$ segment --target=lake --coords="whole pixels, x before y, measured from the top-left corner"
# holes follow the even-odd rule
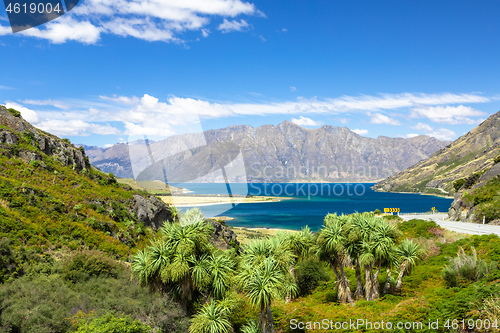
[[[415,212],[419,213],[428,212],[434,207],[440,212],[447,212],[453,200],[446,198],[426,195],[399,193],[376,192],[371,189],[374,183],[304,183],[253,183],[249,184],[229,184],[233,194],[243,194],[287,197],[291,199],[278,202],[249,203],[237,205],[233,208],[230,204],[206,206],[199,207],[207,217],[220,216],[227,216],[235,219],[227,222],[229,226],[271,228],[299,229],[307,224],[314,231],[321,227],[325,215],[329,213],[346,214],[357,212],[373,211],[377,209],[392,208],[400,208],[401,213]],[[228,195],[226,184],[188,184],[184,183],[181,186],[197,194],[217,194]],[[190,207],[181,209],[184,211]]]

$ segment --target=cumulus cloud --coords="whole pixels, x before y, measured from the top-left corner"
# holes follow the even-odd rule
[[[411,117],[416,118],[427,118],[432,121],[437,123],[456,124],[475,124],[479,122],[470,117],[475,117],[484,116],[485,113],[471,107],[462,105],[454,106],[445,105],[447,106],[420,106],[414,107],[411,111]]]
[[[17,103],[13,102],[8,102],[5,104],[6,108],[11,108],[15,109],[20,112],[22,117],[29,122],[35,124],[39,121],[38,115],[37,115],[36,111],[27,108]]]
[[[216,22],[223,18],[223,22],[218,25],[221,32],[241,31],[250,27],[249,23],[243,19],[236,20],[235,17],[241,15],[262,15],[252,3],[241,0],[199,0],[179,1],[167,0],[163,1],[155,0],[89,0],[82,2],[67,14],[41,26],[23,31],[15,35],[22,35],[45,39],[57,44],[69,41],[75,41],[87,44],[96,44],[104,34],[112,34],[127,37],[133,37],[148,41],[182,42],[179,36],[186,31],[200,31],[204,37],[208,36],[209,31],[208,27],[211,23]],[[11,28],[0,25],[0,35],[11,34]]]
[[[223,23],[222,23],[218,26],[218,30],[223,31],[221,32],[226,33],[234,31],[242,31],[249,28],[250,26],[245,20],[241,19],[240,21],[234,20],[228,21],[230,20],[224,19]]]
[[[364,135],[368,134],[369,131],[366,129],[353,129],[355,130],[351,130],[355,133],[359,135]]]
[[[60,136],[88,136],[92,134],[107,135],[115,134],[119,134],[121,132],[117,129],[109,125],[103,125],[91,123],[76,119],[70,120],[51,119],[43,121],[37,124],[37,127],[47,132]]]
[[[451,141],[455,139],[456,138],[456,134],[454,131],[444,128],[435,129],[431,126],[427,124],[422,123],[418,123],[418,124],[412,127],[412,128],[422,132],[427,135],[442,140]],[[411,134],[415,137],[416,135]]]
[[[301,116],[297,119],[298,118],[292,118],[292,122],[300,126],[321,126],[323,122],[315,121],[312,119],[305,117]]]
[[[411,138],[419,136],[419,134],[411,133],[406,135],[407,138]]]
[[[382,124],[397,125],[401,125],[401,123],[397,120],[395,119],[379,113],[375,113],[377,114],[372,114],[371,117],[370,122],[373,124]]]
[[[418,123],[418,124],[412,127],[414,129],[425,132],[429,132],[433,131],[433,129],[430,125],[422,123]]]
[[[432,137],[434,137],[441,140],[452,141],[457,137],[456,133],[453,131],[445,128],[441,128],[426,134]]]

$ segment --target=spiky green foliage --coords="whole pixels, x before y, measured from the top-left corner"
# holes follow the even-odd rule
[[[443,277],[449,286],[455,287],[477,281],[481,279],[487,275],[491,274],[497,270],[498,263],[494,261],[488,262],[486,260],[478,259],[475,248],[472,248],[472,255],[467,255],[462,247],[460,247],[456,257],[449,259],[450,263],[443,270]]]
[[[248,262],[244,264],[241,272],[238,277],[240,286],[245,292],[250,304],[260,310],[259,323],[263,333],[273,330],[273,322],[271,314],[271,305],[274,299],[287,293],[286,286],[286,278],[279,263],[271,257],[266,257],[260,265],[256,266],[252,266]]]
[[[218,299],[222,299],[226,293],[231,288],[236,266],[232,251],[218,251],[209,241],[212,233],[212,227],[198,216],[196,221],[187,224],[169,223],[162,227],[157,238],[151,241],[151,245],[144,250],[137,252],[133,258],[132,269],[136,278],[143,284],[163,292],[170,291],[180,302],[184,309],[188,310],[194,300],[201,295]]]
[[[189,330],[190,333],[227,333],[232,331],[232,325],[229,319],[230,309],[223,303],[212,300],[205,304],[197,314],[193,316]]]
[[[259,327],[258,321],[254,320],[249,322],[246,325],[242,327],[241,332],[244,333],[261,333],[261,331]]]
[[[347,257],[348,224],[350,218],[345,215],[338,216],[335,214],[328,214],[324,220],[324,224],[320,232],[317,240],[319,250],[318,255],[329,263],[337,278],[337,291],[339,296],[339,300],[343,303],[348,303],[353,304],[349,282],[346,275],[345,268],[345,260]]]
[[[419,245],[413,241],[409,239],[405,239],[395,250],[395,260],[396,264],[399,268],[399,273],[396,284],[395,288],[397,292],[401,290],[402,284],[402,279],[405,274],[410,276],[412,269],[421,258],[423,254],[422,249]]]

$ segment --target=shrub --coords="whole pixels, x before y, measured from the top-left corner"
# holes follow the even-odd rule
[[[12,108],[8,108],[7,110],[9,113],[15,117],[21,117],[21,112],[18,111]]]
[[[115,263],[108,257],[98,251],[86,251],[74,255],[67,260],[63,266],[63,278],[68,281],[77,282],[86,281],[92,277],[104,276],[116,278],[118,269]]]
[[[10,240],[5,238],[5,239],[0,240],[0,284],[6,282],[15,272],[16,264],[14,255],[10,246]]]
[[[494,158],[494,162],[495,164],[500,163],[500,155],[498,155],[498,156]]]
[[[124,333],[141,333],[152,332],[151,326],[144,324],[137,320],[132,319],[130,316],[121,317],[116,315],[112,313],[107,313],[107,314],[89,321],[80,321],[78,324],[78,328],[75,333],[99,332],[102,333],[113,333],[117,332]]]
[[[92,217],[87,220],[88,225],[92,228],[92,229],[97,230],[102,232],[111,234],[113,231],[113,224],[109,222],[101,221],[96,220],[96,219]]]
[[[465,179],[459,179],[455,181],[454,180],[453,186],[455,190],[455,191],[459,191],[462,186],[464,185],[465,181]]]
[[[406,236],[406,237],[413,238],[421,237],[429,239],[430,238],[435,238],[437,234],[437,230],[442,229],[435,222],[416,219],[411,220],[402,222],[398,227]]]
[[[12,144],[7,147],[7,150],[11,156],[19,156],[20,150],[21,152],[21,147],[17,144]]]
[[[460,247],[458,252],[457,257],[449,259],[450,264],[443,269],[443,277],[449,286],[456,287],[480,280],[485,276],[492,273],[497,269],[498,265],[495,261],[488,263],[484,260],[478,259],[476,251],[473,247],[471,256],[466,254],[462,247]]]
[[[299,296],[305,296],[311,293],[315,288],[319,286],[320,282],[329,280],[329,276],[327,272],[323,266],[320,262],[314,259],[308,259],[301,262],[296,268],[297,284],[299,288]]]
[[[30,160],[29,164],[33,167],[36,168],[38,168],[40,166],[40,162],[37,160]]]
[[[465,189],[469,189],[470,188],[479,180],[480,176],[480,174],[476,173],[472,174],[472,175],[465,179],[465,181],[463,185]]]
[[[374,214],[378,215],[382,214],[381,210],[377,209],[374,211]]]

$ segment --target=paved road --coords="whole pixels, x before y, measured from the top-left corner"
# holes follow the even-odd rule
[[[495,234],[500,236],[500,226],[486,225],[472,223],[453,221],[445,220],[449,216],[446,214],[439,213],[437,214],[428,214],[422,215],[418,214],[414,215],[400,215],[404,220],[408,220],[416,218],[421,219],[428,220],[432,220],[442,227],[446,229],[461,233],[469,234],[474,235]]]

